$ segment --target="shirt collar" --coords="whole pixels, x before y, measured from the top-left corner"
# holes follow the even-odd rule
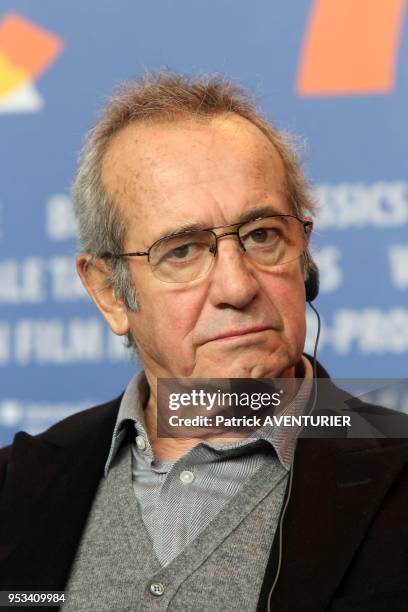
[[[104,472],[106,476],[115,457],[126,435],[127,423],[133,423],[135,437],[143,435],[146,445],[144,457],[151,462],[154,458],[154,452],[148,437],[145,425],[144,410],[148,402],[150,392],[149,386],[143,369],[131,379],[122,398],[112,437],[111,445]],[[206,445],[219,450],[239,448],[244,448],[258,440],[262,440],[270,444],[274,449],[281,463],[289,471],[292,462],[296,439],[299,428],[291,428],[264,426],[254,431],[249,437],[241,441],[232,443],[215,443],[205,442]],[[303,380],[295,397],[285,410],[285,415],[298,416],[304,413],[310,396],[313,380],[313,368],[307,357],[303,355],[302,361],[304,369]]]
[[[126,435],[127,429],[126,425],[129,423],[134,423],[135,435],[142,435],[149,446],[151,453],[154,453],[148,438],[145,426],[144,413],[144,409],[147,405],[150,393],[149,386],[144,371],[142,370],[132,378],[127,387],[121,401],[115,425],[113,432],[111,445],[104,472],[106,476],[115,457]]]

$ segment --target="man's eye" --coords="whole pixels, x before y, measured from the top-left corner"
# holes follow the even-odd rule
[[[209,250],[208,245],[202,242],[194,240],[187,241],[184,237],[184,240],[179,239],[166,243],[160,244],[158,249],[153,253],[152,258],[156,265],[160,263],[163,264],[190,264],[194,263]]]
[[[183,245],[178,247],[171,250],[167,255],[167,257],[171,259],[172,258],[182,260],[180,259],[185,259],[192,255],[194,251],[194,244],[185,244]]]
[[[259,228],[250,232],[250,233],[243,237],[243,240],[250,245],[252,244],[269,245],[274,243],[279,239],[279,234],[276,229],[268,228]]]
[[[209,251],[208,245],[198,242],[191,242],[189,243],[185,243],[170,249],[164,254],[163,260],[170,262],[194,262],[202,256]]]

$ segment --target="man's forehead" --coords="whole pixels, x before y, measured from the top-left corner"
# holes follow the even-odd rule
[[[126,126],[114,136],[105,154],[102,167],[102,173],[106,182],[110,186],[116,181],[131,181],[152,179],[158,174],[164,175],[169,171],[175,179],[180,159],[183,163],[180,168],[179,177],[185,175],[185,164],[190,170],[195,157],[199,157],[201,162],[206,164],[206,169],[212,166],[218,173],[229,172],[228,162],[245,163],[254,173],[265,174],[265,165],[273,166],[275,173],[283,171],[283,165],[279,155],[272,143],[253,123],[237,115],[231,114],[227,116],[214,117],[211,121],[204,122],[190,119],[181,121],[153,123],[133,123]],[[220,165],[216,155],[217,150],[226,151],[231,151],[232,155],[223,159],[224,163]]]
[[[249,207],[269,206],[282,211],[282,202],[285,197],[285,185],[283,165],[276,150],[266,137],[250,122],[239,117],[227,117],[211,123],[181,122],[153,125],[129,125],[116,135],[105,157],[103,165],[103,180],[108,193],[129,220],[134,219],[139,222],[159,214],[155,225],[172,229],[183,225],[187,211],[192,222],[209,226],[213,222],[203,214],[210,201],[223,214],[227,201],[234,202],[230,213],[235,218],[224,222],[239,222],[238,216],[246,213]]]

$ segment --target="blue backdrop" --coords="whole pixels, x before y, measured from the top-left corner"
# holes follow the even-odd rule
[[[75,277],[74,258],[77,245],[68,192],[84,135],[110,91],[121,81],[164,67],[189,73],[220,72],[231,76],[257,96],[264,113],[279,126],[306,138],[305,167],[314,184],[321,211],[316,226],[313,250],[321,271],[321,293],[316,302],[324,322],[318,358],[335,377],[406,377],[408,348],[408,183],[407,166],[408,42],[404,0],[389,0],[382,29],[391,38],[382,45],[367,13],[367,25],[361,26],[361,12],[367,0],[342,0],[350,6],[354,30],[341,34],[342,15],[325,15],[325,0],[274,0],[193,2],[185,0],[120,0],[89,0],[85,3],[45,0],[34,2],[19,0],[0,7],[0,146],[1,170],[0,195],[0,445],[8,443],[18,428],[35,433],[69,413],[117,396],[139,364],[131,363],[119,340],[111,334]],[[310,353],[315,331],[314,315],[308,313],[308,349]],[[343,40],[344,51],[321,47],[333,38]],[[385,68],[369,51],[371,43],[383,56]],[[363,82],[359,55],[369,82]],[[321,59],[313,60],[313,48]]]

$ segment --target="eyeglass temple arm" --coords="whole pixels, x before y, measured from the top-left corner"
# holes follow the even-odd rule
[[[148,252],[133,252],[114,254],[115,253],[106,252],[99,256],[102,258],[121,258],[127,256],[148,256]]]

